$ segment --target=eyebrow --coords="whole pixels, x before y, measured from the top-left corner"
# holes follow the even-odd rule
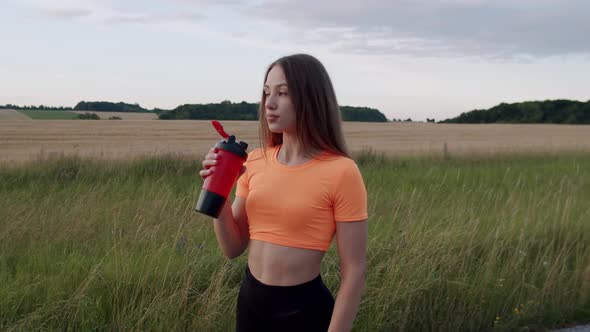
[[[287,83],[281,83],[277,85],[276,86],[276,87],[287,86],[288,86]],[[266,84],[265,83],[264,88],[268,88],[270,87]]]

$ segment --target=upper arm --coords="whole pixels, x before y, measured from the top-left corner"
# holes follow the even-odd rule
[[[242,247],[245,251],[249,243],[250,236],[249,231],[248,218],[246,210],[246,198],[236,196],[233,202],[232,207],[232,213],[235,223],[237,224],[240,231]]]
[[[340,259],[341,273],[345,274],[349,272],[359,272],[364,274],[366,266],[366,260],[368,225],[367,219],[350,222],[336,222],[336,233],[338,254]]]

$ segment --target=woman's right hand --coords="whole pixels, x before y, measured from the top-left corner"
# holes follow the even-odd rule
[[[215,170],[215,166],[217,165],[219,156],[217,153],[217,149],[214,147],[209,150],[204,159],[202,162],[203,169],[199,171],[199,175],[200,175],[202,179],[204,179],[212,174]],[[240,171],[240,175],[241,175],[245,172],[246,168],[247,167],[243,166],[242,167]]]
[[[199,175],[200,175],[202,179],[204,179],[213,173],[215,169],[211,169],[211,167],[217,165],[218,154],[215,152],[217,151],[213,146],[208,152],[202,162],[203,169],[199,171]]]

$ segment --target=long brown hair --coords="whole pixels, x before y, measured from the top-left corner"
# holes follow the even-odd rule
[[[296,54],[283,57],[270,64],[264,77],[265,83],[271,69],[275,66],[280,66],[284,72],[292,102],[296,113],[296,126],[298,143],[302,146],[307,157],[315,157],[311,154],[314,149],[325,150],[332,154],[344,156],[350,158],[343,134],[341,122],[341,114],[331,80],[323,64],[313,56],[305,54]],[[273,147],[283,143],[283,133],[271,133],[266,119],[265,96],[263,91],[258,113],[260,124],[260,145],[265,152],[268,147]]]

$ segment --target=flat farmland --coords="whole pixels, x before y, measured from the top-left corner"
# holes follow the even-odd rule
[[[34,120],[73,120],[78,118],[78,115],[72,112],[66,111],[55,111],[33,110],[18,110],[23,114],[29,117]]]
[[[24,120],[28,121],[32,119],[24,114],[16,110],[10,109],[0,109],[0,121],[8,121],[13,120],[11,121],[18,120]]]
[[[170,154],[182,157],[200,157],[220,138],[208,121],[182,120],[167,121],[141,120],[98,121],[94,120],[46,120],[24,121],[6,119],[0,122],[0,162],[21,162],[73,154],[84,157],[114,160],[125,160],[148,156]],[[590,151],[590,126],[578,125],[557,125],[535,124],[518,125],[502,124],[443,124],[421,123],[372,123],[344,122],[344,131],[349,148],[353,152],[371,148],[375,151],[391,156],[426,155],[442,156],[445,152],[453,156],[488,155],[518,153],[554,153],[570,151]],[[258,146],[258,121],[224,121],[223,124],[227,132],[250,144],[249,150]]]

